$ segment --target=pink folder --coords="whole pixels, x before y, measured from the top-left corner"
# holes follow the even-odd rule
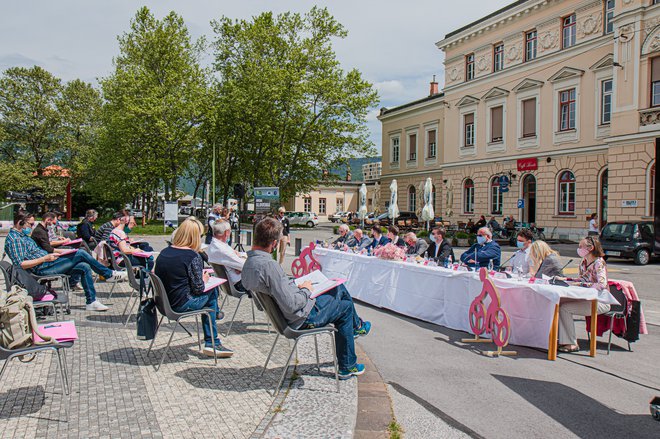
[[[346,282],[347,280],[348,279],[338,278],[332,278],[331,280],[335,281],[335,284],[329,288],[320,291],[316,291],[311,294],[310,298],[315,298],[323,294],[340,285]]]
[[[69,240],[64,243],[63,245],[68,245],[77,244],[82,242],[82,238],[78,238],[74,240]]]
[[[132,256],[147,258],[153,255],[149,252],[134,252],[130,254],[134,255]]]
[[[228,280],[216,277],[210,277],[206,283],[205,282],[205,287],[204,292],[206,292],[226,282]]]
[[[78,336],[74,321],[66,321],[62,322],[55,322],[42,325],[39,326],[39,331],[43,334],[51,337],[60,342],[74,341],[78,339]],[[38,335],[34,334],[34,342],[44,341]]]
[[[64,249],[60,252],[57,253],[61,256],[67,256],[75,254],[78,250],[79,249]]]
[[[35,302],[46,301],[50,301],[55,299],[55,296],[51,294],[46,294],[39,300]]]

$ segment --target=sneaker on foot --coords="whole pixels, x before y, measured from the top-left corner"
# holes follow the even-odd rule
[[[122,281],[127,279],[127,272],[125,271],[114,271],[111,273],[113,273],[111,277],[106,279],[105,278],[106,282],[117,282]]]
[[[344,380],[351,378],[353,376],[358,376],[364,373],[365,372],[365,368],[364,364],[358,363],[355,366],[346,370],[341,370],[340,368],[338,375],[339,379]]]
[[[89,311],[107,311],[109,308],[96,299],[95,301],[91,303],[86,305],[86,310]]]
[[[215,355],[219,358],[228,358],[233,356],[234,352],[230,349],[226,347],[221,344],[217,344],[215,348]],[[202,350],[203,354],[210,357],[214,357],[214,351],[212,346],[207,346]]]
[[[360,336],[365,336],[369,334],[371,327],[371,323],[368,321],[363,321],[361,327],[358,329],[354,331],[354,338],[358,338]]]

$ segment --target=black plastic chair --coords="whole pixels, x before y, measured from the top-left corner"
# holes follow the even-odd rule
[[[114,251],[106,241],[102,241],[103,249],[109,264],[112,270],[117,271],[124,271],[125,269],[124,267],[120,267],[114,255]],[[109,293],[108,300],[112,297],[115,287],[118,282],[114,282],[111,289]]]
[[[173,328],[159,364],[155,371],[160,369],[167,353],[177,326],[181,325],[181,320],[191,317],[195,317],[199,348],[201,353],[202,347],[199,326],[199,316],[203,314],[207,315],[211,325],[217,324],[210,314],[216,312],[211,308],[205,308],[198,310],[181,313],[175,312],[171,307],[167,294],[160,278],[155,273],[149,273],[150,280],[152,285],[156,307],[161,315],[153,338],[146,355],[149,356],[162,322],[165,317],[176,322]],[[213,344],[214,358],[216,366],[217,364],[216,344]]]
[[[55,320],[59,319],[57,306],[60,306],[60,312],[64,313],[64,308],[68,306],[68,275],[59,275],[39,276],[32,273],[28,272],[37,282],[42,283],[53,281],[60,281],[62,285],[61,290],[57,298],[50,300],[33,300],[33,306],[35,310],[41,308],[52,308]],[[13,268],[12,264],[7,261],[0,261],[0,273],[2,273],[4,279],[6,291],[10,290],[12,285],[16,283],[14,278],[11,273]]]
[[[309,329],[294,329],[289,326],[284,317],[281,311],[271,296],[257,292],[252,292],[262,304],[266,313],[277,332],[277,335],[266,360],[264,367],[261,373],[263,375],[267,367],[280,335],[286,338],[294,341],[293,347],[289,355],[280,379],[273,393],[273,397],[278,394],[284,380],[294,352],[297,348],[298,341],[305,337],[313,336],[315,345],[317,368],[320,374],[320,363],[317,338],[318,334],[329,334],[332,341],[332,351],[337,392],[339,392],[338,365],[337,360],[335,339],[334,335],[336,328],[330,325]]]
[[[622,290],[617,289],[617,285],[610,285],[609,288],[612,295],[619,303],[619,305],[611,305],[609,311],[603,314],[610,317],[610,322],[608,346],[607,352],[609,356],[611,344],[612,338],[612,331],[615,319],[626,319],[627,312],[628,306],[628,300]],[[631,351],[630,343],[628,340],[628,350]]]
[[[121,317],[125,317],[128,309],[128,316],[124,324],[125,327],[129,323],[131,315],[136,305],[139,301],[139,295],[136,299],[131,306],[129,311],[128,308],[130,303],[134,296],[138,295],[140,288],[140,280],[136,277],[136,273],[140,273],[141,267],[133,267],[129,257],[125,253],[121,252],[120,253],[122,257],[124,265],[127,272],[128,283],[131,289],[130,295],[127,301],[124,309]],[[145,278],[145,282],[149,282],[149,278]]]

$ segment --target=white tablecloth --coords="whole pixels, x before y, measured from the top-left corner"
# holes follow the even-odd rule
[[[389,309],[398,313],[454,329],[471,333],[468,318],[469,304],[481,292],[482,284],[476,272],[458,271],[401,262],[383,260],[373,257],[318,248],[313,253],[322,266],[322,271],[327,277],[347,278],[346,286],[352,297],[376,306]],[[617,303],[608,291],[600,292],[593,288],[565,287],[550,285],[530,284],[526,281],[518,281],[511,279],[495,279],[495,284],[499,290],[502,308],[508,313],[511,324],[511,336],[508,343],[547,349],[555,305],[563,298],[590,300],[596,299],[604,303]]]

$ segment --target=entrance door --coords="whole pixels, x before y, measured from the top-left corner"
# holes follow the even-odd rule
[[[522,197],[524,201],[524,204],[522,221],[526,223],[536,223],[536,180],[534,175],[528,174],[523,179],[523,192]]]
[[[602,229],[607,222],[608,200],[608,171],[607,169],[602,172],[600,180],[600,210],[598,215],[600,224],[600,229]]]

